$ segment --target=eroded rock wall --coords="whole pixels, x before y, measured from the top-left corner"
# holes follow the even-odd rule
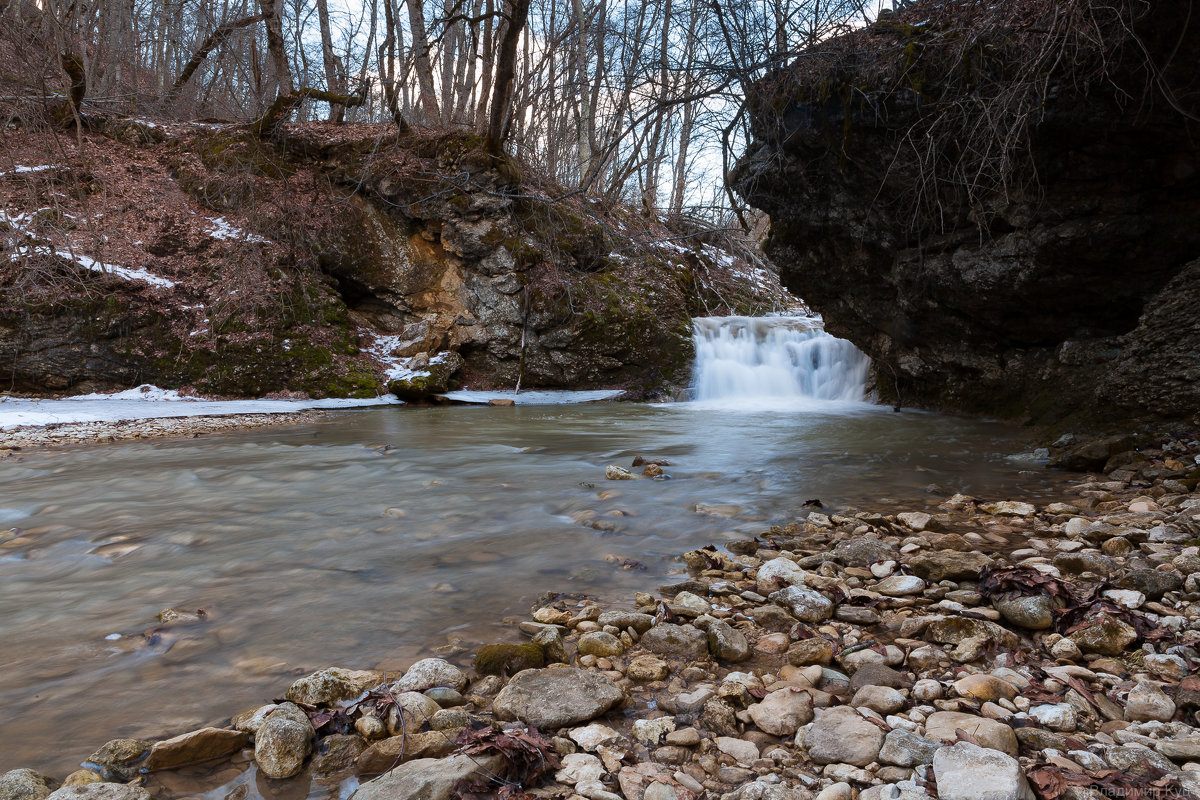
[[[109,138],[110,125],[91,124],[81,150],[74,141],[52,141],[16,131],[13,157],[45,168],[0,173],[0,283],[0,372],[12,392],[65,393],[125,388],[144,382],[229,396],[301,391],[313,395],[374,395],[391,387],[417,397],[456,384],[490,388],[621,388],[646,396],[686,383],[691,357],[690,317],[704,313],[765,312],[790,302],[773,275],[737,258],[700,228],[680,230],[621,206],[605,206],[553,187],[510,160],[489,158],[471,134],[399,135],[388,125],[295,124],[264,140],[240,126],[147,125],[128,121],[157,134],[131,142]]]
[[[853,341],[875,359],[879,394],[900,403],[1050,423],[1074,419],[1099,425],[1131,418],[1187,421],[1200,412],[1200,308],[1192,302],[1200,244],[1200,84],[1193,66],[1200,61],[1200,24],[1175,3],[1118,3],[1122,15],[1135,22],[1136,39],[1105,43],[1092,53],[1067,33],[1045,32],[1034,3],[1016,2],[991,11],[921,2],[798,60],[792,68],[763,82],[750,102],[755,138],[733,176],[736,189],[772,217],[767,252],[780,267],[783,284],[824,314],[830,331]],[[1022,59],[1055,47],[1083,62],[1105,59],[1085,80],[1057,62],[1045,75],[1021,76]],[[1063,12],[1098,13],[1084,0],[1070,0]],[[1010,148],[1003,161],[978,155],[989,146]],[[979,126],[995,125],[994,138],[978,137]],[[1009,100],[1017,89],[1029,92],[1019,104]],[[1016,110],[1028,116],[1021,122],[1003,116]],[[1021,89],[1016,81],[1041,79]]]

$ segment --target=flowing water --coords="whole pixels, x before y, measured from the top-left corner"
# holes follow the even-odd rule
[[[186,440],[124,443],[28,454],[0,462],[0,528],[14,528],[0,547],[0,771],[28,765],[61,777],[103,741],[119,736],[165,736],[215,722],[278,695],[294,676],[322,666],[399,669],[445,645],[466,648],[450,657],[466,664],[474,644],[519,636],[503,618],[527,614],[531,601],[544,591],[576,592],[626,601],[682,572],[676,556],[696,546],[743,538],[800,516],[805,500],[819,497],[829,508],[894,499],[920,508],[958,490],[986,497],[1051,492],[1044,476],[1006,457],[1023,449],[1022,433],[1008,426],[852,403],[835,376],[806,384],[810,396],[747,409],[742,399],[700,391],[705,402],[655,406],[396,407],[337,413],[322,422]],[[605,464],[627,465],[635,454],[669,458],[671,480],[604,481]],[[819,371],[840,346],[793,330],[781,338],[795,356],[785,372],[810,363]],[[206,611],[204,620],[144,636],[165,607]],[[698,384],[707,381],[705,326],[699,324]],[[717,330],[710,343],[719,350],[726,335]]]
[[[870,360],[850,342],[830,336],[813,317],[739,317],[701,318],[694,321],[696,356],[693,384],[693,399],[711,404],[742,405],[779,407],[781,402],[793,404],[813,401],[862,402],[865,398]]]

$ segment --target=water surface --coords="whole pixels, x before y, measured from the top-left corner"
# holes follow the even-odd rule
[[[1025,448],[1021,432],[1006,426],[853,404],[811,404],[743,413],[729,407],[616,405],[495,408],[387,408],[338,413],[323,423],[185,440],[124,443],[24,455],[0,463],[0,526],[20,531],[0,547],[0,771],[27,765],[62,777],[98,745],[115,736],[165,736],[217,721],[279,694],[294,675],[327,665],[398,669],[444,645],[516,639],[503,617],[527,614],[532,600],[544,591],[580,592],[628,601],[680,569],[674,557],[693,547],[743,537],[796,518],[809,498],[821,498],[827,508],[897,498],[919,507],[958,490],[990,498],[1047,491],[1044,477],[1004,457]],[[605,464],[628,464],[635,454],[670,458],[672,481],[605,481]],[[143,635],[165,607],[206,610],[206,621],[165,630],[152,644]],[[637,561],[646,569],[625,570],[605,557]],[[696,512],[698,502],[730,516]]]

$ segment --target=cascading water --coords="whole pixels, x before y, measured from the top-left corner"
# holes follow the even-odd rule
[[[715,317],[694,319],[695,362],[692,387],[692,399],[703,402],[754,403],[807,400],[861,402],[865,399],[870,362],[868,357],[847,341],[833,337],[823,330],[819,318],[775,315],[771,317]]]

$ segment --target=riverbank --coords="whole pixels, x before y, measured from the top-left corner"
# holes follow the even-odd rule
[[[0,431],[0,457],[4,457],[16,450],[40,447],[58,447],[108,443],[119,441],[168,438],[192,438],[208,434],[238,430],[251,430],[264,427],[313,423],[328,417],[328,412],[315,410],[296,412],[247,414],[213,417],[154,418],[97,422],[62,423],[42,426],[33,426]]]
[[[858,793],[869,800],[983,797],[1098,797],[1094,791],[1184,796],[1200,786],[1200,688],[1192,674],[1200,663],[1200,519],[1196,466],[1200,442],[1177,441],[1115,455],[1101,474],[1075,484],[1068,502],[1026,503],[1020,498],[949,497],[927,513],[883,508],[822,514],[717,549],[705,548],[684,555],[691,576],[619,608],[576,597],[545,597],[519,627],[531,640],[481,648],[473,666],[425,658],[400,675],[330,667],[298,680],[283,692],[288,702],[247,710],[223,729],[205,728],[166,741],[117,740],[91,754],[84,769],[64,778],[72,797],[172,797],[196,792],[172,771],[187,763],[233,755],[221,781],[246,772],[327,786],[331,796],[382,797],[449,796],[457,780],[489,775],[519,782],[540,797],[643,800],[699,797],[848,800]],[[5,775],[5,798],[42,798],[55,783],[18,770]],[[499,783],[458,788],[458,796],[497,796]],[[197,622],[165,612],[162,627]]]

